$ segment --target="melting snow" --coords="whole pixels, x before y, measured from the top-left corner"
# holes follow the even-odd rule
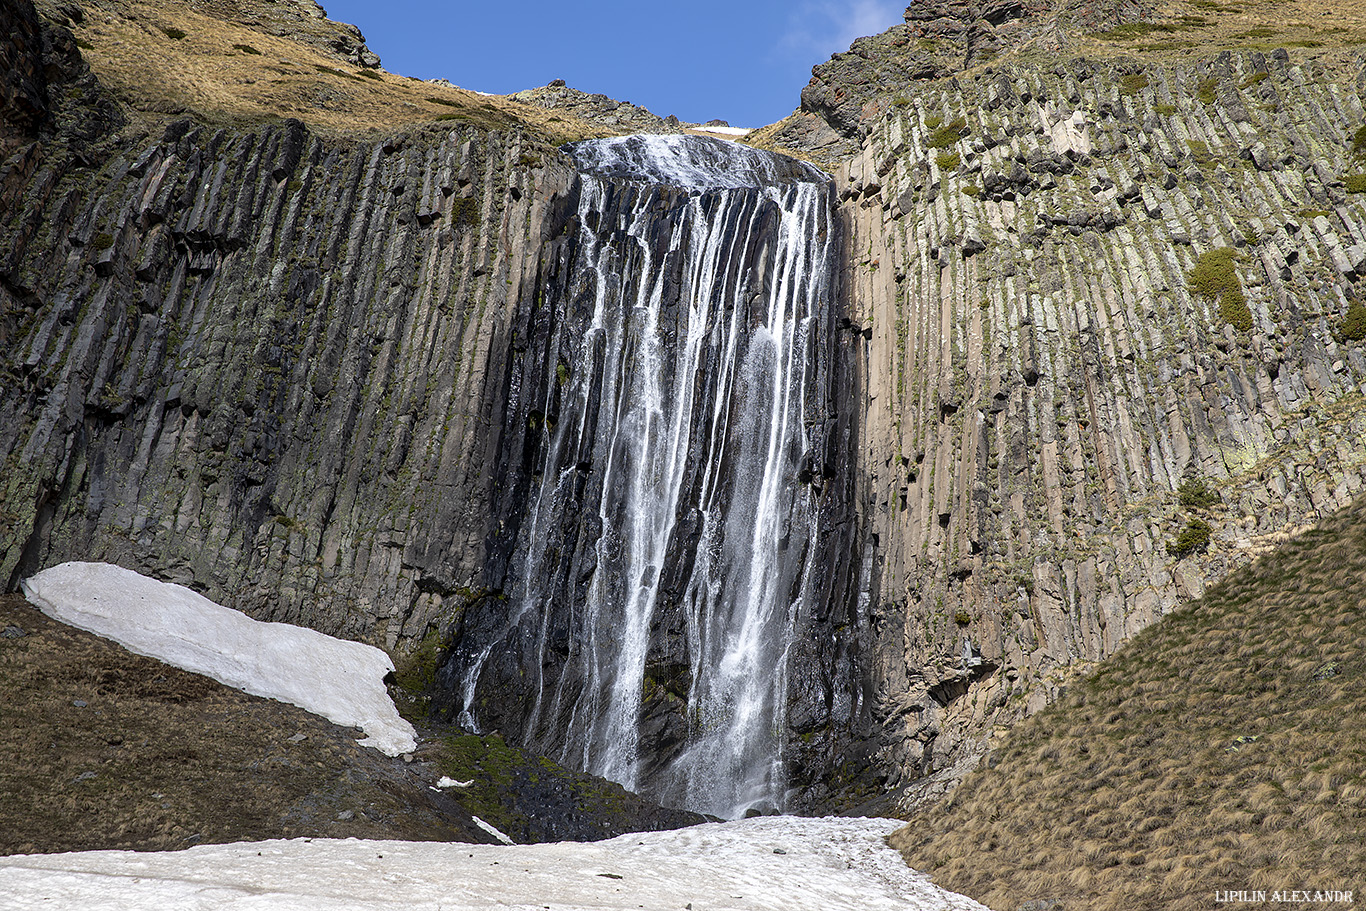
[[[973,900],[940,889],[909,868],[882,839],[902,823],[893,820],[767,817],[658,833],[638,833],[590,844],[566,843],[510,847],[357,840],[299,840],[205,846],[169,853],[97,852],[0,858],[0,909],[81,908],[90,911],[137,911],[171,907],[182,911],[279,911],[298,908],[325,911],[472,911],[495,908],[523,911],[611,911],[630,909],[716,911],[987,911]]]
[[[689,128],[699,132],[713,133],[721,135],[732,136],[744,136],[754,131],[750,128],[743,128],[701,125]]]
[[[361,727],[368,736],[360,742],[394,756],[414,750],[415,729],[398,714],[382,680],[394,667],[382,650],[284,623],[265,623],[218,604],[182,586],[157,581],[120,567],[101,563],[68,563],[44,571],[22,582],[25,596],[50,617],[118,642],[130,650],[215,679],[247,692],[293,704],[343,725]]]
[[[988,911],[971,899],[940,889],[911,869],[883,839],[902,823],[895,820],[767,817],[660,832],[630,834],[606,841],[505,847],[413,842],[307,839],[202,846],[173,853],[114,851],[0,857],[0,909],[80,908],[84,911],[141,911],[152,908],[204,911],[473,911],[495,908],[535,911],[623,911],[642,908],[713,911]],[[301,706],[345,725],[361,725],[370,736],[365,742],[394,755],[414,748],[413,729],[397,715],[381,680],[393,666],[381,650],[286,624],[260,623],[177,585],[162,583],[109,564],[67,563],[24,581],[26,597],[56,619],[118,641],[132,650],[256,693]],[[474,821],[507,843],[507,836],[476,817]],[[470,784],[442,778],[442,788]]]

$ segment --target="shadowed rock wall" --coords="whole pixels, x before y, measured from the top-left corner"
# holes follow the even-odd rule
[[[6,460],[0,504],[0,576],[12,587],[19,575],[67,559],[109,560],[187,585],[260,618],[297,621],[339,635],[402,648],[482,586],[489,461],[497,440],[514,308],[535,285],[544,211],[573,174],[558,156],[514,135],[434,128],[368,143],[323,141],[294,121],[257,131],[216,130],[181,121],[159,138],[128,141],[92,167],[58,147],[21,147],[0,169],[6,194],[0,265],[7,356],[6,394],[0,404],[0,451]]]

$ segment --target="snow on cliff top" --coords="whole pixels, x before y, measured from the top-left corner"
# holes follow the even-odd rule
[[[910,868],[882,839],[902,823],[895,820],[769,817],[662,832],[636,833],[597,843],[565,843],[510,847],[357,840],[298,840],[204,846],[168,853],[97,852],[0,858],[0,909],[74,908],[122,911],[169,907],[182,911],[315,911],[472,911],[495,908],[523,911],[684,911],[988,911],[974,900],[940,889]]]
[[[399,716],[382,680],[394,665],[382,650],[288,624],[259,622],[181,586],[157,581],[120,567],[101,563],[66,563],[39,573],[23,582],[24,595],[46,614],[65,623],[113,640],[130,650],[215,679],[246,692],[293,704],[342,725],[361,727],[368,736],[360,742],[394,756],[416,749],[414,728]]]

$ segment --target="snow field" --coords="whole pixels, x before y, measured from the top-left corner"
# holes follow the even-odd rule
[[[909,867],[882,839],[901,824],[897,820],[769,817],[656,833],[636,833],[597,843],[565,843],[510,847],[358,840],[298,840],[204,846],[168,853],[102,852],[0,858],[0,909],[80,908],[84,911],[139,911],[164,908],[181,911],[473,911],[495,908],[527,911],[815,911],[987,911],[971,899],[939,889]]]

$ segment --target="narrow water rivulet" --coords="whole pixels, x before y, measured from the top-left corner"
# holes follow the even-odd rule
[[[793,643],[803,615],[828,612],[829,585],[814,586],[832,471],[831,367],[819,352],[829,349],[838,247],[832,184],[814,167],[729,142],[688,135],[584,141],[569,148],[581,175],[553,275],[522,332],[525,368],[511,379],[504,499],[520,507],[493,535],[507,554],[507,579],[497,605],[489,598],[465,617],[443,680],[456,691],[460,721],[471,730],[499,729],[565,763],[604,776],[667,804],[727,816],[785,806]]]

